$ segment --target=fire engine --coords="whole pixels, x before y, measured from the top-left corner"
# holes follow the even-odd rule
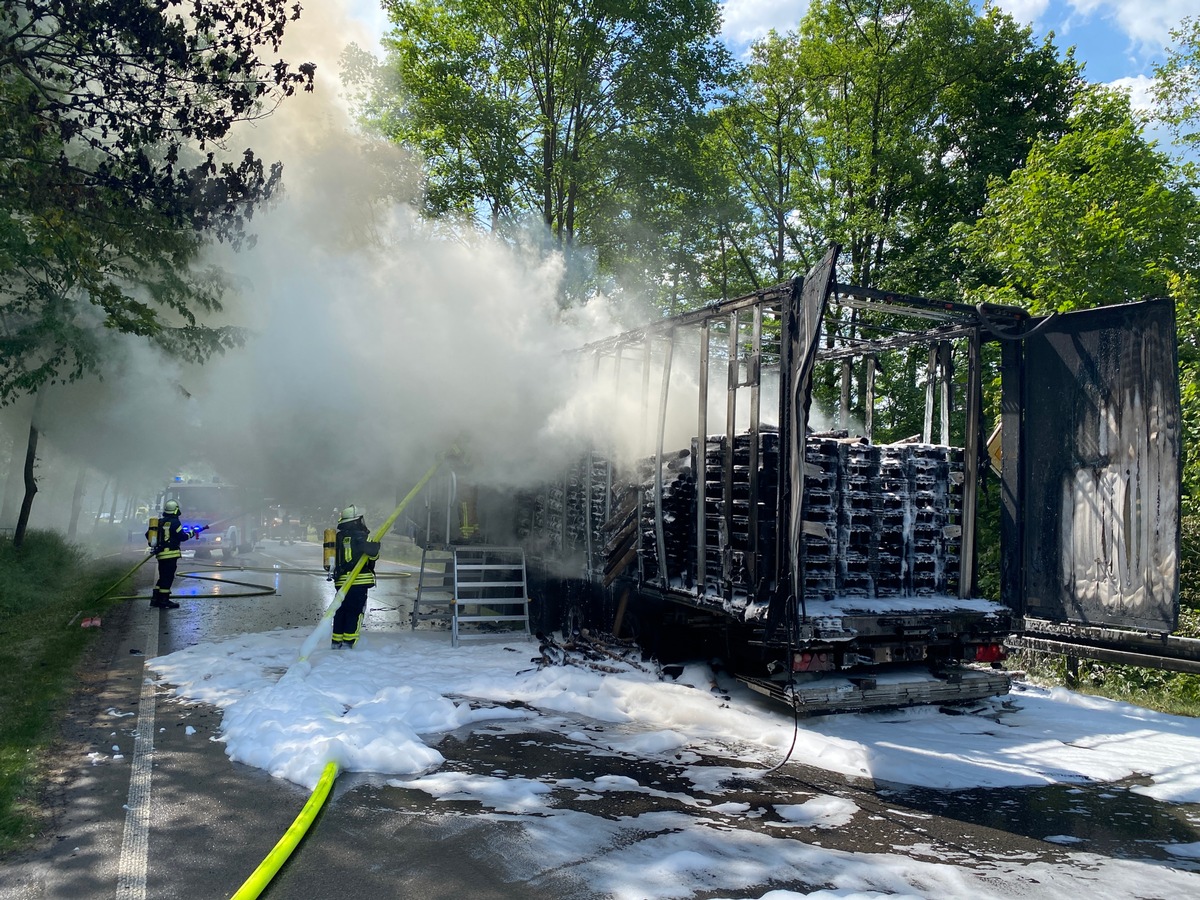
[[[188,546],[195,550],[196,558],[209,558],[214,550],[220,551],[222,559],[230,560],[240,553],[251,552],[259,535],[260,527],[256,505],[247,491],[234,485],[216,481],[185,480],[180,476],[165,486],[158,509],[169,500],[177,500],[181,509],[181,522],[186,529],[206,529],[189,540]]]

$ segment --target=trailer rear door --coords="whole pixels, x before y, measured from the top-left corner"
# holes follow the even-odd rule
[[[1176,626],[1178,613],[1179,507],[1181,471],[1180,404],[1174,305],[1164,299],[1058,315],[1025,341],[1022,464],[1024,495],[1022,525],[1025,615],[1049,620],[1170,632]]]

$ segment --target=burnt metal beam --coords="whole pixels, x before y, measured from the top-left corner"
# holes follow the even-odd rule
[[[790,281],[742,297],[711,303],[701,308],[649,323],[640,328],[581,346],[572,351],[577,353],[604,352],[614,352],[626,345],[639,343],[655,335],[666,335],[674,330],[713,321],[745,309],[757,307],[766,308],[773,304],[781,305],[789,301],[796,286]],[[782,319],[782,310],[778,315]]]
[[[948,320],[967,318],[972,321],[979,321],[980,309],[974,305],[935,300],[915,295],[882,291],[871,288],[837,283],[834,288],[836,298],[833,302],[848,306],[857,301],[869,301],[863,306],[870,308],[880,305],[902,307],[904,313]],[[1029,313],[1021,308],[982,303],[982,310],[990,320],[1000,321],[1006,324],[1018,324],[1029,319]]]
[[[1104,662],[1192,674],[1200,674],[1200,660],[1111,648],[1092,644],[1032,637],[1028,635],[1014,635],[1005,644],[1016,649],[1064,655],[1075,658],[1092,659]]]
[[[1176,635],[1070,623],[1063,623],[1037,618],[1025,617],[1023,634],[1030,637],[1106,647],[1114,649],[1130,650],[1200,663],[1200,639],[1181,637]]]
[[[817,354],[818,359],[825,361],[834,361],[842,359],[858,357],[890,350],[901,349],[912,346],[930,345],[940,341],[958,338],[966,338],[979,333],[979,327],[973,324],[944,325],[927,331],[911,333],[878,340],[858,340],[844,346],[833,349],[819,348]]]

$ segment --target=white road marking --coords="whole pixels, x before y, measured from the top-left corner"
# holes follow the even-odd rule
[[[143,665],[143,679],[138,709],[138,717],[122,846],[118,867],[117,900],[145,900],[147,884],[147,867],[151,796],[151,777],[153,756],[156,694],[154,682]],[[161,613],[151,615],[147,635],[144,660],[157,656],[158,631]]]

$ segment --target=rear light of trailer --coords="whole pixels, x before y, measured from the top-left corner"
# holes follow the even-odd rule
[[[975,649],[975,662],[989,663],[1002,661],[1007,657],[1003,645],[998,643],[977,645]]]
[[[803,651],[793,653],[792,672],[822,672],[831,671],[836,667],[832,652],[815,652]]]

